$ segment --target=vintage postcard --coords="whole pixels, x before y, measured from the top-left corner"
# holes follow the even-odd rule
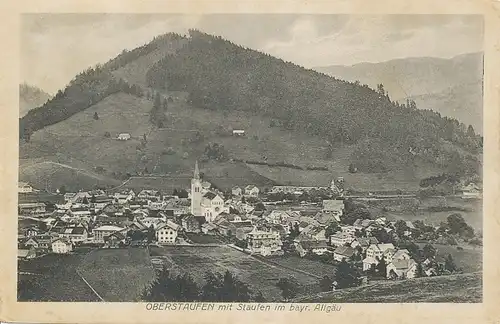
[[[19,63],[4,66],[5,107],[2,134],[2,243],[1,320],[27,322],[130,323],[149,322],[302,322],[306,321],[499,323],[494,305],[498,296],[496,241],[498,234],[498,123],[499,19],[493,3],[474,1],[449,1],[436,8],[423,2],[402,4],[394,1],[338,3],[257,2],[173,3],[122,2],[107,6],[95,1],[92,6],[49,1],[12,9],[5,28],[6,50]]]

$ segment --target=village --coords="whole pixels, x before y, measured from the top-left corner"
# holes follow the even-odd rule
[[[217,189],[200,177],[200,172],[196,163],[190,189],[179,188],[167,193],[152,189],[119,191],[110,193],[100,189],[64,193],[64,202],[50,205],[43,202],[19,203],[18,260],[26,262],[51,254],[60,255],[72,254],[95,249],[154,248],[168,247],[172,249],[193,246],[207,248],[225,246],[253,257],[271,260],[288,255],[336,266],[347,264],[361,274],[360,281],[409,279],[417,277],[449,274],[461,271],[450,255],[441,255],[431,243],[458,245],[462,243],[481,244],[463,219],[448,217],[448,225],[433,226],[422,221],[390,221],[383,217],[372,217],[358,200],[345,196],[343,178],[332,179],[330,187],[275,186],[264,191],[251,183],[243,188],[235,187],[226,192]],[[28,183],[19,183],[20,194],[37,192]],[[156,269],[166,266],[163,259],[152,255],[150,261]],[[462,193],[467,199],[477,188],[469,185]],[[301,197],[300,201],[293,202],[294,198]],[[336,283],[332,280],[332,290]]]

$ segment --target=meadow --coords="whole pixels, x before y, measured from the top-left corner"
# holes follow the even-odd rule
[[[287,269],[261,260],[226,246],[216,247],[186,247],[173,247],[151,248],[151,253],[152,257],[164,256],[167,260],[173,264],[171,271],[175,273],[189,273],[199,284],[203,284],[205,271],[209,271],[223,273],[228,270],[238,277],[242,281],[248,284],[252,290],[261,292],[267,301],[277,301],[282,300],[281,292],[275,285],[280,278],[287,277],[294,277],[302,287],[302,291],[307,294],[318,292],[319,288],[318,282],[318,278],[299,272]]]

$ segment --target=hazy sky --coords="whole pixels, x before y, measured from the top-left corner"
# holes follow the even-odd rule
[[[25,14],[22,20],[21,47],[21,80],[53,93],[62,88],[79,72],[92,65],[105,62],[125,49],[132,49],[150,41],[154,36],[168,32],[184,33],[190,28],[196,28],[204,32],[219,35],[236,43],[262,51],[307,67],[342,64],[349,65],[361,62],[379,62],[396,58],[426,56],[451,57],[463,53],[481,51],[483,44],[483,21],[481,16],[465,15],[395,15],[373,16],[333,15],[226,15],[208,15],[200,16],[149,14],[132,15],[124,14]]]

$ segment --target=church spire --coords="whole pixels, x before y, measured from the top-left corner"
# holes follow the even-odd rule
[[[195,163],[194,175],[194,179],[200,179],[198,164],[197,159]]]

